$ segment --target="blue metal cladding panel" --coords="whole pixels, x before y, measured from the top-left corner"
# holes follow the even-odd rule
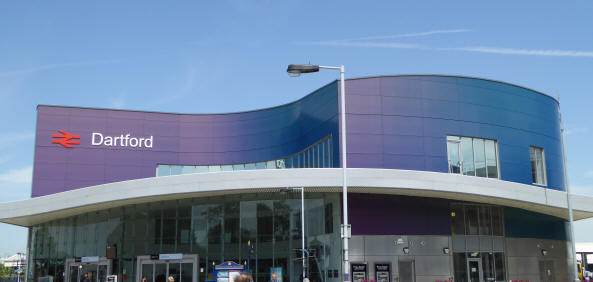
[[[505,237],[526,238],[535,238],[561,240],[568,240],[569,238],[567,222],[560,218],[542,214],[540,214],[516,208],[504,207],[505,229]]]
[[[498,144],[501,179],[526,184],[532,184],[529,146],[541,147],[545,149],[548,188],[564,191],[563,163],[560,130],[559,106],[555,99],[543,94],[517,86],[489,80],[453,76],[411,75],[407,76],[377,77],[347,80],[346,84],[348,156],[349,167],[406,169],[442,172],[448,172],[446,140],[446,135],[477,137],[497,140]]]

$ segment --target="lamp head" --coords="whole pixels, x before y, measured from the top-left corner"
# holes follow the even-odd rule
[[[287,73],[292,77],[297,77],[301,75],[299,74],[305,73],[319,72],[319,67],[318,65],[302,64],[290,64],[287,69]]]

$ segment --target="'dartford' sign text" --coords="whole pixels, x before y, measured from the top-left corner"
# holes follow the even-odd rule
[[[153,148],[153,136],[139,138],[130,136],[130,134],[122,134],[119,136],[107,136],[97,132],[92,132],[92,140],[91,144],[94,146],[111,146],[126,147],[149,148]]]

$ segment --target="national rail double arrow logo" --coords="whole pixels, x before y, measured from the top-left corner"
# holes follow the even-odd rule
[[[79,145],[81,141],[73,140],[71,139],[80,139],[80,135],[73,135],[63,130],[57,130],[62,134],[52,134],[52,138],[62,138],[58,140],[52,140],[51,144],[59,144],[67,148],[72,148],[74,147],[70,145]]]

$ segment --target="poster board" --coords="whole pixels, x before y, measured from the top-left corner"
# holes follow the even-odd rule
[[[277,275],[277,281],[279,282],[283,282],[282,269],[282,267],[271,267],[270,270],[270,282],[272,279],[272,275],[275,274]]]

